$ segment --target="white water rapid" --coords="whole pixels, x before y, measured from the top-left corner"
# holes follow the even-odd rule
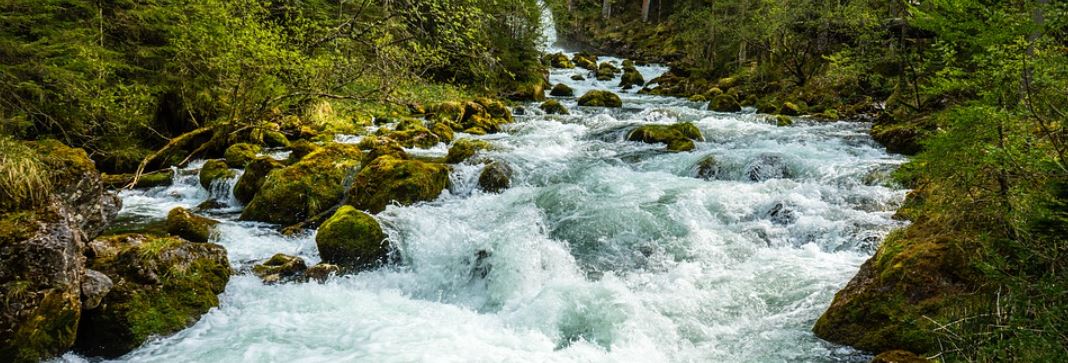
[[[901,225],[890,218],[906,191],[886,184],[886,174],[905,160],[887,153],[867,136],[869,124],[798,119],[794,126],[778,127],[768,117],[748,112],[726,114],[706,111],[705,104],[620,90],[614,81],[572,81],[570,77],[585,70],[552,70],[551,83],[568,83],[580,95],[590,89],[606,89],[622,94],[623,109],[578,108],[574,98],[557,98],[572,111],[570,116],[544,115],[531,103],[503,133],[478,137],[497,147],[483,155],[506,161],[515,170],[511,188],[498,195],[476,189],[480,164],[461,164],[453,169],[450,189],[433,202],[389,208],[377,215],[402,259],[400,264],[320,282],[265,285],[246,271],[234,276],[221,297],[221,305],[179,334],[154,340],[116,361],[135,362],[793,362],[865,360],[857,351],[823,342],[812,335],[809,328],[889,230]],[[173,206],[194,207],[215,195],[224,202],[205,213],[224,222],[216,241],[228,249],[230,260],[238,271],[281,251],[318,262],[313,234],[283,238],[271,225],[235,221],[240,206],[230,200],[228,184],[210,192],[197,185],[196,164],[178,171],[173,186],[123,193],[123,223],[162,219]],[[642,124],[665,124],[693,121],[708,139],[691,152],[669,153],[662,146],[625,141],[626,132]],[[709,155],[718,159],[718,171],[712,180],[697,178],[697,164]],[[667,69],[644,65],[638,69],[648,81]],[[61,358],[70,362],[86,359],[72,353]],[[440,156],[445,144],[423,152]]]

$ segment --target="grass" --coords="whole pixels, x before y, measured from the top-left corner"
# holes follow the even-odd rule
[[[49,174],[37,153],[22,143],[6,137],[0,137],[0,212],[34,208],[43,204],[47,198],[47,191],[51,189],[51,183]]]

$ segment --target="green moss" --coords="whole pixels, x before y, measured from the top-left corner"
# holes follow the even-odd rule
[[[170,169],[166,169],[158,171],[142,174],[134,188],[148,188],[171,185],[173,181],[174,170]],[[133,174],[120,174],[114,175],[102,174],[101,179],[105,186],[115,189],[125,187],[133,178]]]
[[[117,251],[114,255],[100,256],[93,260],[90,267],[107,275],[116,282],[99,308],[87,311],[83,316],[79,329],[76,348],[83,353],[108,357],[118,356],[138,347],[150,336],[171,334],[187,327],[210,309],[218,305],[217,295],[222,293],[231,273],[225,250],[220,246],[208,243],[193,243],[173,238],[151,238],[140,236],[124,236],[126,243],[116,242]]]
[[[388,253],[387,236],[373,217],[350,206],[341,206],[333,216],[323,223],[317,232],[315,239],[320,255],[325,262],[348,267],[361,267],[377,264],[384,260]]]
[[[478,181],[481,189],[491,193],[498,193],[510,187],[511,183],[512,170],[508,165],[501,161],[492,161],[486,165],[480,174]]]
[[[224,160],[208,160],[201,168],[199,176],[199,181],[202,187],[210,190],[213,183],[220,180],[236,177],[237,173],[230,169],[229,165]]]
[[[263,140],[265,145],[269,147],[290,147],[290,142],[287,137],[283,133],[276,131],[265,131],[263,135]]]
[[[355,145],[337,144],[330,144],[311,153],[295,164],[269,172],[260,189],[242,212],[241,219],[283,224],[297,223],[326,210],[340,202],[345,192],[344,183],[346,178],[361,165],[362,153]]]
[[[247,164],[244,172],[239,178],[234,187],[233,193],[236,200],[243,204],[247,204],[251,201],[262,186],[264,180],[269,173],[274,170],[284,168],[284,163],[270,158],[258,158]]]
[[[798,116],[803,114],[804,112],[803,108],[799,105],[792,102],[784,102],[779,109],[779,113],[783,115],[790,116]]]
[[[695,148],[694,140],[703,141],[703,136],[698,128],[692,123],[687,122],[670,125],[644,125],[631,132],[628,136],[628,141],[639,141],[647,143],[662,143],[667,144],[667,150],[674,151],[689,151]]]
[[[640,72],[633,68],[624,68],[624,69],[619,86],[625,89],[629,88],[633,86],[641,86],[645,84],[645,81]]]
[[[307,266],[302,258],[278,253],[263,263],[255,265],[252,270],[254,274],[261,278],[266,282],[278,282],[284,279],[293,277],[307,270]]]
[[[775,117],[776,125],[781,127],[784,126],[789,126],[793,124],[793,119],[788,116],[782,115],[775,115]]]
[[[215,227],[219,222],[200,216],[196,215],[184,208],[178,207],[173,209],[168,213],[166,221],[166,231],[171,234],[193,242],[206,242],[210,239]]]
[[[289,148],[290,154],[287,159],[287,163],[292,164],[298,162],[308,155],[322,148],[321,146],[306,140],[299,140],[292,143]]]
[[[572,60],[574,64],[580,67],[594,72],[597,68],[598,57],[591,53],[585,52],[575,53]]]
[[[436,122],[431,126],[430,131],[439,138],[442,142],[449,143],[453,141],[454,137],[454,131],[451,126],[444,122]]]
[[[558,101],[554,100],[547,100],[538,107],[547,114],[552,114],[569,115],[569,110]]]
[[[460,139],[453,143],[453,144],[449,149],[446,159],[446,163],[453,164],[459,163],[475,155],[478,151],[492,148],[492,145],[488,142],[482,140],[472,139]]]
[[[77,303],[70,301],[72,297],[56,290],[47,290],[39,293],[43,294],[36,306],[29,312],[29,316],[22,319],[25,324],[16,326],[13,335],[14,339],[7,341],[0,341],[0,357],[15,362],[33,362],[42,361],[60,354],[74,344],[80,315],[80,310]],[[2,289],[6,296],[12,291],[4,291],[10,287],[5,285]]]
[[[592,90],[580,97],[577,104],[581,106],[602,107],[622,107],[622,101],[620,97],[612,92],[600,90]]]
[[[561,68],[568,69],[576,67],[568,58],[564,53],[559,52],[554,54],[549,54],[545,56],[545,60],[547,64],[554,68]]]
[[[243,168],[248,163],[256,159],[258,153],[262,152],[262,146],[245,143],[237,143],[227,148],[224,153],[226,164],[234,167]]]
[[[415,160],[406,160],[398,159],[388,156],[384,156],[376,159],[357,174],[355,181],[349,192],[351,198],[350,203],[360,209],[376,213],[382,211],[391,202],[407,205],[420,201],[434,200],[444,189],[448,182],[449,169],[446,165]]]

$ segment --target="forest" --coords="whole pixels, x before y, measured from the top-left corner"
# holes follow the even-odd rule
[[[667,71],[642,81],[632,95],[667,97],[700,105],[702,112],[767,114],[783,126],[804,122],[870,124],[869,136],[889,153],[908,157],[890,176],[892,187],[909,190],[892,217],[904,226],[888,233],[855,275],[807,326],[819,339],[873,354],[905,350],[938,362],[1063,361],[1068,359],[1068,169],[1068,2],[1045,0],[544,0],[7,0],[0,3],[0,258],[0,301],[0,362],[43,360],[73,350],[89,356],[121,356],[152,336],[172,334],[198,318],[139,317],[152,324],[132,324],[124,347],[85,348],[99,309],[86,307],[86,284],[56,296],[53,277],[25,276],[39,252],[19,250],[56,218],[80,222],[78,276],[123,259],[97,257],[91,245],[116,234],[107,190],[143,188],[161,174],[169,179],[199,159],[224,159],[243,174],[219,174],[238,181],[232,195],[241,201],[240,220],[276,224],[287,237],[319,227],[319,235],[343,218],[352,225],[329,238],[375,235],[375,243],[411,235],[386,220],[401,207],[434,201],[442,191],[455,196],[457,164],[522,128],[524,117],[552,115],[545,94],[564,71],[587,69],[598,80],[606,68],[593,54],[627,60],[606,67],[610,82],[656,64]],[[485,186],[509,177],[533,186],[567,179],[559,175],[521,179],[527,159],[486,161],[476,183],[488,192],[505,188]],[[255,173],[256,152],[234,165],[235,146],[292,150],[291,157]],[[540,193],[533,199],[552,239],[568,240],[577,251],[584,235],[560,226]],[[616,349],[595,329],[562,325],[557,351],[580,341]],[[496,274],[482,263],[498,257],[485,248],[463,253],[464,280]],[[143,259],[177,245],[150,226],[121,230],[149,236]],[[586,277],[627,275],[591,262],[575,252]],[[432,147],[441,141],[451,160],[422,160],[411,149]],[[677,132],[690,144],[718,140],[704,128]],[[546,27],[559,34],[559,56],[545,53]],[[375,256],[389,266],[416,258],[376,250]],[[242,179],[258,172],[261,180],[242,198]],[[671,248],[626,246],[645,258]],[[590,120],[598,114],[585,111],[584,95],[570,111]],[[359,149],[337,142],[343,135],[362,135]],[[198,179],[206,194],[211,192],[207,161]],[[506,300],[472,308],[479,313],[510,306]],[[96,197],[62,195],[92,185]],[[60,314],[38,309],[73,300]],[[597,225],[587,230],[613,237],[613,228]],[[102,204],[102,211],[86,213],[79,205]],[[182,302],[161,310],[163,316],[183,309]],[[320,241],[318,249],[328,263],[331,250]],[[352,168],[351,173],[329,174],[331,168]],[[549,9],[553,23],[546,25],[542,7]],[[363,260],[349,272],[367,270]],[[641,203],[636,210],[670,198]],[[283,173],[297,185],[282,184]],[[59,323],[41,317],[65,316]]]

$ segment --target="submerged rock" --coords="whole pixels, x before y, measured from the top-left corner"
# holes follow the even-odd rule
[[[736,98],[729,94],[720,94],[722,95],[715,96],[708,106],[709,110],[720,112],[736,112],[741,111],[742,107]]]
[[[481,172],[478,180],[480,188],[491,193],[498,193],[509,187],[512,174],[512,169],[502,161],[492,161],[487,164]]]
[[[354,145],[332,143],[310,154],[297,163],[287,167],[271,171],[263,181],[261,188],[241,214],[241,219],[280,224],[291,224],[300,222],[329,209],[341,201],[345,194],[345,179],[361,166],[362,152]]]
[[[217,181],[236,177],[237,173],[231,169],[225,161],[221,160],[208,160],[202,167],[199,174],[199,181],[202,187],[206,189],[211,190],[213,184]]]
[[[715,180],[721,172],[719,163],[716,157],[712,155],[709,155],[697,163],[696,168],[696,177],[707,180]]]
[[[357,268],[374,265],[384,261],[388,254],[389,248],[386,235],[373,217],[352,207],[346,205],[338,209],[335,214],[322,224],[318,230],[315,238],[319,253],[324,262],[352,268]]]
[[[492,149],[492,145],[486,141],[475,139],[465,139],[456,140],[449,149],[445,161],[450,164],[454,164],[462,162],[475,155],[478,151]]]
[[[592,90],[581,96],[577,104],[581,106],[602,107],[622,107],[622,101],[620,97],[612,92],[601,90]]]
[[[225,249],[218,245],[209,243],[195,243],[172,237],[161,238],[138,235],[124,235],[97,242],[107,247],[97,248],[90,267],[107,275],[115,283],[97,308],[84,311],[79,324],[75,349],[82,353],[95,356],[116,357],[136,348],[151,336],[172,334],[187,327],[198,320],[200,316],[219,304],[217,295],[222,293],[231,273]]]
[[[297,277],[307,269],[307,265],[302,258],[279,253],[262,263],[254,266],[252,270],[254,274],[261,278],[266,283],[275,283],[280,282]]]
[[[376,159],[357,174],[355,181],[349,191],[350,204],[358,208],[375,213],[382,211],[389,203],[394,202],[405,205],[421,201],[427,201],[435,199],[447,187],[449,170],[447,165],[416,160],[402,160],[387,155]]]
[[[749,180],[754,181],[763,181],[771,179],[791,178],[792,174],[786,161],[782,155],[766,153],[758,156],[746,166],[745,173]]]
[[[248,204],[255,196],[262,186],[265,178],[271,171],[285,167],[282,162],[269,158],[259,158],[254,160],[246,165],[244,173],[240,176],[233,189],[233,194],[236,200],[243,204]]]
[[[667,150],[672,151],[689,151],[695,148],[694,140],[703,141],[703,136],[693,123],[686,122],[669,125],[644,125],[639,127],[630,133],[627,138],[630,141],[638,141],[648,143],[662,143],[667,144]]]
[[[216,226],[219,222],[208,218],[196,215],[181,206],[173,209],[168,213],[165,227],[167,232],[174,235],[192,242],[208,242]]]
[[[263,150],[260,146],[246,143],[237,143],[227,148],[224,153],[224,157],[227,165],[238,167],[243,167],[256,158],[258,153]]]
[[[547,114],[552,114],[569,115],[569,110],[558,101],[554,100],[548,100],[539,106],[540,109]]]

